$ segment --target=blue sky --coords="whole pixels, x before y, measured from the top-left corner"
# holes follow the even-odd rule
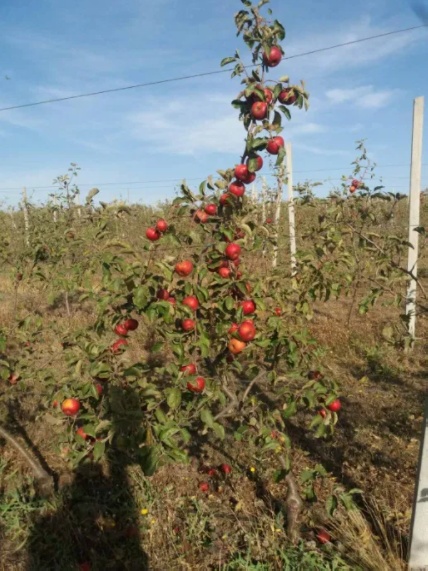
[[[83,194],[94,185],[101,189],[100,198],[106,201],[121,197],[150,204],[174,195],[175,186],[183,177],[196,184],[220,168],[226,168],[238,163],[245,133],[230,103],[241,87],[226,74],[0,113],[0,203],[14,204],[23,185],[35,201],[43,201],[53,189],[47,188],[56,176],[66,172],[70,162],[77,162],[82,169],[78,180]],[[120,3],[97,0],[38,0],[2,0],[0,7],[0,107],[219,69],[220,60],[238,48],[245,54],[242,40],[235,35],[233,15],[242,5],[238,0],[124,0]],[[386,186],[391,190],[407,193],[408,185],[413,97],[428,94],[428,28],[282,62],[271,76],[288,74],[295,83],[304,78],[312,98],[309,112],[296,110],[290,123],[285,124],[284,137],[293,144],[294,181],[325,181],[317,191],[321,196],[338,183],[355,156],[355,140],[364,138]],[[388,31],[422,24],[406,0],[368,0],[316,2],[312,0],[271,0],[274,15],[285,25],[288,35],[282,47],[291,55]],[[423,185],[428,186],[428,130],[425,126],[424,168]]]

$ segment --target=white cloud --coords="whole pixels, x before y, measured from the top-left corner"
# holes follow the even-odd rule
[[[400,90],[375,90],[374,86],[370,85],[356,88],[344,89],[339,88],[328,90],[326,93],[327,98],[331,103],[336,104],[351,103],[363,109],[378,109],[386,106],[399,91]]]
[[[242,124],[237,120],[238,112],[230,107],[230,99],[220,94],[193,93],[191,101],[186,95],[172,101],[146,101],[143,111],[134,112],[128,115],[127,120],[133,136],[146,144],[155,152],[159,151],[167,153],[182,155],[195,155],[203,153],[226,153],[237,154],[242,150],[246,133]],[[322,125],[308,120],[304,111],[296,110],[291,123],[284,122],[284,137],[295,139],[302,135],[309,135],[325,132],[326,128]]]

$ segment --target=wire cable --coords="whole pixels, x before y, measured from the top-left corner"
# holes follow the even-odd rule
[[[77,99],[91,97],[109,93],[112,93],[158,85],[209,76],[230,72],[230,68],[189,75],[149,82],[142,83],[116,88],[107,89],[94,92],[83,93],[60,98],[56,98],[23,104],[0,108],[0,112],[31,107]],[[408,32],[427,27],[427,24],[396,30],[363,38],[329,46],[285,57],[283,60],[289,60],[352,45],[400,33]],[[256,67],[256,65],[245,66],[245,69],[250,69]]]

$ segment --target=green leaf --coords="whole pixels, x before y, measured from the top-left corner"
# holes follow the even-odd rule
[[[168,406],[172,409],[175,409],[179,407],[181,403],[182,398],[182,394],[180,389],[176,387],[170,389],[164,390],[167,395],[167,402]]]
[[[213,428],[214,421],[211,413],[209,409],[205,408],[200,412],[200,417],[203,423],[207,425],[208,427]]]
[[[93,453],[95,463],[96,462],[101,459],[104,455],[105,451],[105,442],[97,441],[94,446]]]
[[[214,422],[211,427],[214,432],[216,435],[218,437],[223,440],[224,440],[225,436],[225,428],[221,424]]]
[[[234,57],[225,57],[221,62],[221,67],[223,67],[227,65],[236,61],[236,58]]]
[[[338,503],[336,496],[332,495],[327,498],[326,503],[326,508],[327,514],[331,517],[332,517],[336,509],[337,509]]]

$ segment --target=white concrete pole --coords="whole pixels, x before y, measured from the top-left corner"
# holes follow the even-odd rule
[[[290,242],[291,264],[291,272],[293,276],[296,272],[297,268],[296,251],[297,250],[296,243],[295,214],[294,196],[293,187],[293,177],[292,154],[292,144],[287,142],[286,147],[287,174],[288,194],[288,203],[289,225]]]
[[[410,244],[408,255],[408,271],[413,273],[409,283],[407,293],[406,314],[409,318],[409,333],[412,338],[415,338],[416,324],[417,264],[418,259],[419,233],[414,230],[420,226],[420,203],[421,187],[422,165],[423,120],[424,110],[424,97],[419,97],[414,100],[413,123],[412,148],[411,163],[410,186],[409,203],[410,201],[409,218],[409,236],[408,240]]]

